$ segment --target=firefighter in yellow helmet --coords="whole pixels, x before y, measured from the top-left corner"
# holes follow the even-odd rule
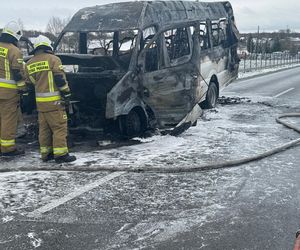
[[[76,160],[76,157],[69,155],[67,144],[67,116],[65,109],[64,102],[68,102],[70,97],[70,91],[63,68],[61,61],[58,57],[53,54],[52,50],[51,41],[46,37],[41,35],[34,41],[34,56],[26,64],[25,70],[27,82],[34,84],[37,108],[39,115],[39,138],[41,157],[44,162],[51,160],[54,158],[56,163],[71,162]]]
[[[0,143],[2,156],[14,156],[24,154],[24,150],[16,148],[16,142],[15,142],[17,126],[19,102],[21,92],[26,90],[23,65],[23,56],[18,46],[18,42],[22,36],[22,32],[19,26],[16,22],[12,21],[7,24],[3,29],[0,39]]]

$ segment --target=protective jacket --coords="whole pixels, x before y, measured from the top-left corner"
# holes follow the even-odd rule
[[[49,51],[45,52],[41,50],[36,53],[34,57],[29,60],[26,65],[26,74],[28,81],[35,85],[35,91],[37,107],[38,111],[43,112],[48,112],[56,110],[60,110],[64,108],[61,104],[62,95],[69,93],[70,91],[63,68],[61,61],[59,58]]]
[[[10,99],[18,97],[18,89],[24,90],[26,88],[24,78],[23,61],[23,57],[21,51],[14,44],[8,43],[0,42],[0,99]]]

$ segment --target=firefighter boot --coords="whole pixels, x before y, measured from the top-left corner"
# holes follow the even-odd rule
[[[76,157],[68,154],[66,154],[55,158],[55,162],[59,164],[61,163],[72,162],[76,160]]]
[[[16,148],[18,149],[13,150],[15,151],[7,152],[3,153],[2,151],[2,156],[5,157],[12,157],[22,155],[26,154],[25,153],[24,149]]]
[[[54,157],[53,153],[48,154],[46,157],[42,157],[42,161],[45,162],[46,162],[50,161],[54,159]]]

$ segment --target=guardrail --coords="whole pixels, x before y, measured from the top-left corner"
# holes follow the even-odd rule
[[[273,53],[269,54],[265,53],[267,54],[251,54],[242,57],[240,63],[239,68],[239,72],[243,72],[243,73],[255,71],[272,68],[287,66],[291,66],[296,64],[300,64],[300,54],[297,54],[293,56],[288,54],[283,54],[285,53],[279,54]]]

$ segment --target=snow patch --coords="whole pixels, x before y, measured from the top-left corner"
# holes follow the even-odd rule
[[[94,11],[85,11],[83,15],[82,13],[81,20],[87,20],[91,18],[95,13]]]
[[[2,218],[2,222],[5,223],[12,221],[14,218],[13,216],[6,216]]]
[[[40,247],[43,241],[41,238],[38,238],[36,233],[35,232],[31,232],[26,235],[30,238],[30,242],[33,247],[36,248]]]

